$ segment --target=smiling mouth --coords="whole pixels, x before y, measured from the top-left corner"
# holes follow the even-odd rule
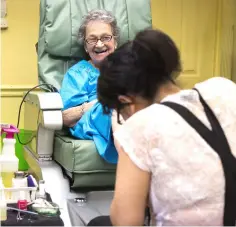
[[[103,50],[95,50],[94,52],[97,54],[102,54],[107,52],[109,50],[105,49]]]

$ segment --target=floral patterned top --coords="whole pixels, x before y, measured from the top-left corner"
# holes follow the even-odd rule
[[[224,174],[219,156],[185,120],[177,113],[164,105],[154,104],[134,114],[115,133],[115,137],[136,166],[145,171],[151,172],[150,199],[152,214],[152,225],[161,226],[170,226],[189,225],[187,226],[212,225],[216,226],[223,224],[225,182]],[[216,77],[197,84],[195,86],[216,115],[224,131],[230,145],[232,153],[236,156],[236,85],[230,80],[220,77]],[[161,101],[169,101],[178,103],[186,107],[200,119],[207,127],[211,128],[199,98],[198,93],[194,90],[182,90],[175,94],[166,97]]]

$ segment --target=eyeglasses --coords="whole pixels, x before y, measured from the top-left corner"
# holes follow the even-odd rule
[[[89,38],[85,40],[87,44],[94,45],[96,45],[99,40],[104,43],[110,42],[113,36],[111,35],[107,35],[105,36],[104,36],[100,38],[92,37],[94,38]]]

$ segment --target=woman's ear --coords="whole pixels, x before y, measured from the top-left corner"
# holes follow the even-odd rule
[[[123,104],[129,104],[130,103],[131,105],[132,101],[131,98],[127,96],[123,95],[119,95],[118,98],[119,101]]]
[[[84,49],[87,54],[88,52],[85,42],[84,44]]]
[[[135,113],[135,104],[134,106],[132,98],[127,96],[121,95],[119,97],[118,95],[118,100],[123,104],[127,104],[129,105],[125,105],[124,108],[123,107],[121,111],[120,111],[122,116],[124,120],[126,120]]]
[[[117,44],[116,40],[115,42],[114,49],[116,50],[118,45]]]

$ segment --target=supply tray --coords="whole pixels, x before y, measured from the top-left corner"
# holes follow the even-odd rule
[[[3,188],[5,196],[6,202],[6,203],[10,204],[11,203],[18,203],[16,202],[20,199],[22,199],[22,194],[24,195],[24,199],[26,199],[28,203],[29,203],[35,200],[36,199],[36,195],[37,187],[16,187],[6,188],[7,187]]]

